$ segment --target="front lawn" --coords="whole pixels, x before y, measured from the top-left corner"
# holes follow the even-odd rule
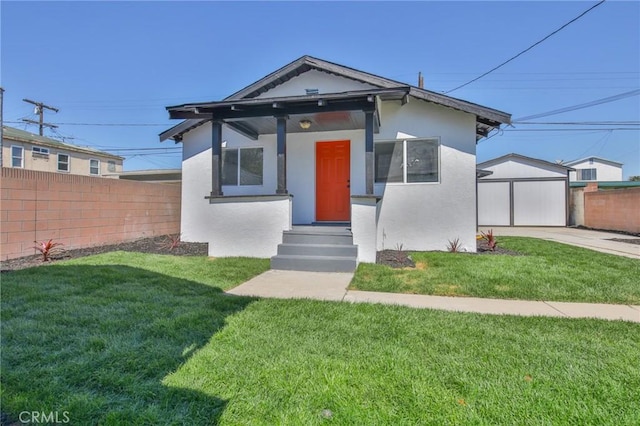
[[[497,237],[501,247],[519,252],[524,256],[492,255],[437,252],[415,252],[410,254],[416,263],[416,269],[393,269],[384,265],[360,264],[350,288],[358,290],[452,296],[466,296],[491,298],[628,304],[640,305],[640,261],[549,241],[519,237]]]
[[[293,300],[262,300],[224,295],[221,290],[245,279],[268,266],[268,261],[249,259],[189,259],[116,252],[2,275],[1,309],[1,409],[15,422],[23,411],[66,412],[71,424],[121,425],[126,424],[383,424],[640,424],[640,328],[637,324],[587,319],[505,317],[422,310],[393,306]]]

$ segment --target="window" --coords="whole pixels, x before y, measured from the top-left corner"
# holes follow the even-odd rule
[[[49,149],[47,148],[35,146],[33,146],[32,149],[32,154],[41,155],[39,156],[44,156],[48,157],[49,155]]]
[[[116,162],[111,160],[109,160],[108,163],[108,172],[115,172],[116,170]]]
[[[435,139],[411,139],[388,142],[379,142],[375,144],[375,183],[390,183],[395,182],[404,183],[439,182],[439,142]]]
[[[93,175],[99,175],[100,173],[100,161],[96,159],[90,159],[90,174]]]
[[[577,172],[577,179],[580,180],[593,180],[593,181],[597,180],[597,171],[594,167],[589,169],[578,169]]]
[[[24,158],[23,151],[24,153],[23,147],[19,146],[12,146],[11,149],[11,161],[12,167],[19,168],[23,168],[24,166]]]
[[[70,171],[69,162],[69,155],[65,154],[58,154],[57,157],[57,170],[59,171],[68,172]]]
[[[222,153],[222,185],[231,185],[235,186],[240,185],[263,185],[263,148],[243,148],[241,149],[224,149]]]

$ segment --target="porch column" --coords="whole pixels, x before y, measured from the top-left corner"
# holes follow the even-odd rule
[[[277,187],[276,194],[288,194],[286,182],[286,127],[288,116],[276,117],[277,121]]]
[[[210,196],[213,197],[220,197],[224,195],[221,188],[222,184],[222,122],[214,120],[212,122],[212,188]]]
[[[374,146],[373,140],[374,130],[374,111],[365,111],[365,164],[366,186],[366,195],[373,195],[374,191],[374,154],[373,150]]]

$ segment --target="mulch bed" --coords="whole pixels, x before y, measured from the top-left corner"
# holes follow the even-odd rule
[[[393,268],[413,268],[416,266],[408,251],[392,250],[385,250],[377,252],[376,263],[389,266]],[[503,248],[498,245],[493,252],[490,250],[484,241],[477,241],[477,253],[469,253],[461,252],[458,254],[481,255],[498,255],[521,256],[524,254]]]
[[[170,249],[171,241],[168,236],[159,236],[150,238],[116,244],[76,249],[64,250],[60,253],[52,257],[51,261],[47,262],[43,262],[40,254],[2,261],[0,271],[3,273],[35,266],[40,266],[52,264],[58,261],[88,256],[103,253],[115,251],[125,251],[146,253],[153,254],[167,254],[179,256],[206,256],[208,253],[208,243],[196,243],[180,242],[174,249]]]

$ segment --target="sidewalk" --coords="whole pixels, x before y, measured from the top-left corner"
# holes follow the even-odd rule
[[[502,314],[526,316],[542,316],[576,318],[595,318],[611,320],[622,320],[640,323],[640,306],[580,303],[510,300],[504,299],[489,299],[465,297],[450,297],[358,291],[346,290],[354,274],[348,273],[328,273],[270,270],[226,292],[230,294],[244,296],[255,296],[267,298],[326,300],[356,303],[375,303],[444,310],[488,314]]]

